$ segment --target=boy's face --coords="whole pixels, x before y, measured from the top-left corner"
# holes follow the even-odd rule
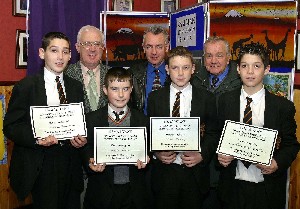
[[[71,57],[70,47],[68,42],[65,40],[56,38],[51,41],[50,42],[49,46],[45,50],[42,48],[39,49],[39,55],[41,59],[44,59],[46,69],[52,72],[56,75],[57,75],[61,74],[67,65]]]
[[[191,76],[194,72],[195,68],[195,66],[192,62],[190,58],[186,57],[179,56],[175,56],[169,59],[169,65],[166,65],[166,70],[172,81],[173,86],[177,89],[180,90],[184,89],[188,84],[190,80]]]
[[[249,93],[253,94],[259,91],[263,86],[263,79],[265,75],[269,72],[270,68],[270,66],[265,67],[261,58],[257,55],[245,54],[242,58],[240,64],[237,69],[239,73],[243,83],[244,88],[247,93]]]
[[[120,83],[117,79],[112,82],[108,81],[109,84],[107,89],[104,85],[103,92],[107,95],[110,106],[112,109],[118,112],[122,110],[127,104],[130,98],[130,95],[132,91],[132,86],[131,86],[129,81],[128,80],[120,81]]]

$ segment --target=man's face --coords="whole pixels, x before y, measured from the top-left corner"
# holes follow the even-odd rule
[[[205,48],[204,62],[207,70],[210,74],[217,75],[221,74],[229,63],[230,57],[231,56],[226,53],[226,47],[223,41],[219,41],[212,43],[208,43]]]
[[[102,56],[103,52],[103,47],[101,37],[99,33],[99,31],[89,30],[91,31],[83,31],[81,35],[81,38],[80,43],[76,43],[76,48],[78,52],[79,54],[80,52],[80,60],[83,64],[85,66],[89,69],[93,69],[97,67],[98,66]]]
[[[184,89],[188,84],[193,73],[194,73],[195,67],[190,58],[186,57],[179,56],[175,56],[169,59],[169,65],[166,65],[166,70],[170,77],[172,81],[173,86],[177,89],[180,90]]]
[[[132,91],[132,87],[129,81],[128,80],[120,81],[118,81],[117,79],[111,82],[109,80],[108,84],[109,83],[107,88],[104,86],[103,90],[106,95],[107,95],[110,107],[114,110],[118,112],[122,110],[127,104],[130,98],[130,95]]]
[[[158,67],[164,60],[169,47],[169,44],[166,44],[164,35],[162,33],[155,35],[152,33],[150,32],[146,34],[145,37],[143,45],[144,51],[146,55],[147,59],[154,67]]]
[[[42,48],[39,49],[39,55],[41,59],[44,59],[45,63],[45,68],[50,71],[57,75],[61,74],[67,65],[71,57],[70,47],[68,42],[65,40],[56,38],[51,41],[50,42],[49,46],[45,50]]]

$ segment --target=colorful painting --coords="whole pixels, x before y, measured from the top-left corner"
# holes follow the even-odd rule
[[[104,32],[106,36],[106,53],[104,53],[102,60],[107,60],[107,64],[110,66],[118,66],[129,67],[136,63],[142,59],[145,59],[145,57],[142,45],[143,36],[144,30],[153,25],[160,25],[168,30],[169,30],[169,17],[167,13],[157,12],[158,13],[142,12],[112,12],[101,13],[100,20],[100,27]]]
[[[230,42],[232,59],[236,61],[240,47],[245,44],[253,42],[259,42],[264,44],[268,49],[270,53],[271,67],[283,67],[294,68],[294,42],[296,27],[297,10],[295,1],[270,2],[262,1],[263,2],[241,3],[209,3],[210,21],[210,35],[214,35],[223,36]]]
[[[289,87],[291,84],[291,73],[274,73],[270,72],[269,74],[265,76],[264,80],[264,84],[266,88],[267,89],[272,93],[276,95],[285,97],[289,99],[290,99],[290,94]]]

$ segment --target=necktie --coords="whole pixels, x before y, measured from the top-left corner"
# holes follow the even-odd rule
[[[155,73],[155,77],[153,81],[152,90],[152,91],[157,90],[160,88],[161,88],[160,78],[159,71],[160,70],[156,69],[154,71]]]
[[[97,87],[95,75],[93,71],[92,70],[88,70],[87,72],[90,77],[90,80],[87,87],[87,93],[91,109],[93,111],[97,109],[99,97],[97,91]]]
[[[176,99],[174,103],[172,113],[172,117],[180,117],[180,94],[183,93],[179,91],[179,92],[176,93]]]
[[[66,104],[67,102],[63,89],[62,85],[59,79],[61,78],[58,76],[57,75],[55,80],[57,84],[57,88],[60,102],[60,104]]]
[[[118,113],[115,111],[113,111],[114,114],[116,118],[115,121],[118,121],[116,122],[120,121],[120,117],[119,116],[125,113],[123,112],[125,111],[121,111]]]
[[[243,123],[244,123],[252,125],[252,111],[250,105],[253,100],[251,99],[253,98],[247,97],[246,96],[247,101],[246,108],[245,106],[244,114]],[[248,168],[251,164],[250,162],[242,161],[245,167]]]
[[[216,88],[218,86],[216,84],[218,83],[219,79],[217,76],[213,76],[212,81],[212,86],[211,84],[212,88]]]

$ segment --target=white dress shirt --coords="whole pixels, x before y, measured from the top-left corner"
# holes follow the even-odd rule
[[[184,88],[185,89],[180,90],[182,92],[180,95],[180,117],[190,117],[191,108],[192,96],[192,87],[190,83]],[[172,113],[174,102],[175,104],[176,97],[176,93],[179,92],[179,90],[177,89],[171,85],[170,86],[170,115],[172,118]],[[181,156],[183,154],[179,152],[176,157],[175,161],[173,163],[179,164],[181,165],[182,163],[182,161]]]
[[[265,100],[265,91],[264,86],[261,90],[254,94],[253,95],[249,95],[245,92],[243,88],[241,89],[240,102],[240,121],[243,122],[244,112],[247,102],[246,97],[250,97],[253,100],[250,105],[252,112],[252,125],[263,127],[264,125]],[[257,168],[255,164],[251,164],[248,169],[245,167],[243,163],[239,160],[238,160],[235,179],[243,180],[256,183],[264,181],[263,174],[262,174],[260,169]]]
[[[47,100],[47,104],[48,106],[55,105],[60,105],[59,95],[58,92],[56,80],[56,75],[50,71],[45,68],[44,69],[44,77],[46,92]],[[63,88],[64,93],[67,99],[67,96],[65,90],[63,77],[63,73],[62,73],[59,75],[60,79],[59,79]]]

